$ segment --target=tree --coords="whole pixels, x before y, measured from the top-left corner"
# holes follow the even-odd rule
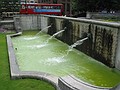
[[[0,0],[0,15],[2,15],[2,12],[19,12],[19,7],[20,5],[18,0]]]
[[[89,11],[93,12],[105,10],[108,12],[112,11],[110,10],[115,11],[120,10],[120,0],[72,0],[72,4],[74,12],[75,11],[83,11],[81,12],[85,11],[83,12]]]
[[[56,4],[57,2],[57,0],[53,0],[53,3]]]

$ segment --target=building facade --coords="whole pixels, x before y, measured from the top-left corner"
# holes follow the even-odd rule
[[[21,4],[26,3],[38,3],[38,0],[21,0]]]
[[[67,16],[71,16],[72,12],[71,0],[57,0],[57,3],[60,3],[64,5],[64,14]]]

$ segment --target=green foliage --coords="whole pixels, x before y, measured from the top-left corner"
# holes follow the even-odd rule
[[[0,12],[2,15],[2,12],[18,12],[19,11],[20,3],[19,5],[19,0],[0,0]]]
[[[113,9],[113,11],[120,10],[120,0],[72,0],[73,10],[78,11],[86,11],[84,12],[89,11],[94,11],[92,12],[96,11],[100,11],[105,10],[108,12],[112,11]]]
[[[120,17],[116,17],[112,16],[114,17],[103,17],[99,18],[103,21],[112,22],[120,22]]]
[[[6,40],[5,35],[0,33],[0,90],[55,90],[55,88],[51,85],[50,84],[40,80],[30,79],[26,79],[12,80],[10,79],[10,75],[9,71],[10,72],[9,68],[8,57],[6,45]]]
[[[56,5],[57,1],[58,0],[53,0],[53,4],[54,2]]]

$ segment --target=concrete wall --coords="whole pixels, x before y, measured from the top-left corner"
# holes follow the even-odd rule
[[[20,25],[22,30],[25,30],[42,29],[52,24],[52,27],[46,30],[50,35],[55,34],[53,33],[57,32],[65,27],[67,27],[67,29],[61,34],[57,36],[57,38],[70,45],[77,41],[78,40],[87,37],[87,35],[89,35],[89,39],[82,44],[81,46],[77,46],[76,48],[81,51],[88,55],[105,64],[111,67],[115,67],[119,69],[120,71],[120,38],[120,24],[116,23],[112,23],[106,22],[98,21],[87,19],[72,18],[68,17],[54,16],[33,15],[25,15],[23,16],[19,16],[21,25]]]
[[[48,18],[46,17],[42,17],[41,15],[41,19],[40,24],[41,24],[40,29],[42,29],[48,26]],[[46,31],[47,33],[47,30]]]
[[[116,52],[116,56],[115,67],[119,69],[120,69],[120,30],[119,28],[118,37],[118,42]]]
[[[15,30],[14,23],[14,21],[12,20],[8,20],[4,21],[0,21],[0,27],[4,28],[3,29],[12,31]]]
[[[39,24],[38,21],[38,17],[37,16],[29,15],[24,15],[20,17],[21,29],[24,30],[30,30],[39,29],[38,24]]]

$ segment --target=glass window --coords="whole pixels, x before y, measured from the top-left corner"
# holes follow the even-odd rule
[[[30,7],[32,6],[28,6],[28,9],[32,8]]]
[[[31,8],[35,8],[35,6],[31,6]]]
[[[22,5],[22,9],[25,9],[25,5]]]

